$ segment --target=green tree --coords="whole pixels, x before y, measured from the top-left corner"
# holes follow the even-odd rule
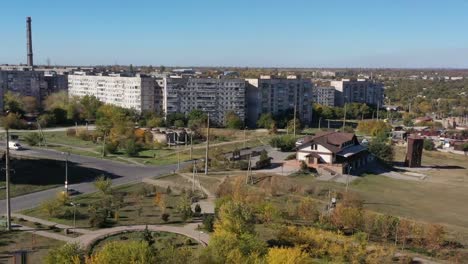
[[[22,114],[25,112],[23,108],[23,102],[21,97],[20,94],[9,91],[6,91],[4,95],[4,109],[5,111],[9,111],[13,113],[17,113]]]
[[[242,129],[244,125],[244,124],[240,117],[234,111],[230,111],[226,113],[225,120],[225,124],[227,128],[234,129]]]
[[[6,129],[20,129],[24,127],[25,125],[23,121],[21,119],[19,114],[17,113],[10,112],[5,116],[1,118],[1,125]]]
[[[265,113],[260,116],[257,122],[257,127],[262,128],[266,128],[270,129],[273,123],[275,122],[271,113]]]
[[[145,229],[142,234],[142,240],[145,241],[151,248],[154,245],[155,241],[155,240],[151,232],[152,231],[149,231],[147,224],[145,228]]]
[[[179,120],[175,120],[173,124],[174,124],[175,127],[184,127],[185,125],[185,124],[184,120],[183,120],[177,119]]]
[[[112,181],[108,178],[104,177],[106,176],[101,175],[94,181],[94,185],[101,193],[105,195],[110,194],[112,186]]]
[[[80,246],[76,243],[67,243],[62,246],[51,249],[48,254],[45,258],[45,263],[50,264],[78,264],[83,263],[84,257],[84,253]]]
[[[368,150],[380,160],[389,165],[393,162],[394,155],[394,151],[393,147],[389,142],[388,144],[386,139],[381,137],[375,137],[369,144]]]
[[[162,127],[164,124],[164,120],[162,118],[154,117],[150,119],[146,122],[146,126],[150,128],[158,127]]]
[[[28,133],[24,138],[28,145],[33,146],[35,146],[39,144],[39,143],[43,141],[43,140],[42,136],[38,133]]]
[[[21,98],[24,112],[29,113],[36,113],[38,110],[38,103],[36,97],[30,96],[25,96]]]
[[[182,195],[179,199],[177,205],[177,210],[179,213],[181,217],[184,222],[191,218],[193,214],[191,207],[190,197],[187,196],[189,195]]]
[[[429,151],[431,151],[435,150],[435,145],[433,141],[429,139],[424,139],[423,146],[424,150]]]
[[[53,111],[53,110],[58,108],[64,110],[68,109],[67,108],[68,100],[68,95],[66,91],[62,91],[48,95],[44,101],[44,109],[48,111]]]
[[[93,95],[84,95],[86,96],[81,97],[80,102],[83,108],[82,114],[81,118],[87,120],[95,120],[96,118],[97,112],[100,107],[101,107],[103,103],[96,97]]]

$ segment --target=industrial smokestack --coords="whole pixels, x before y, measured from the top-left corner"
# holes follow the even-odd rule
[[[27,17],[27,56],[27,62],[28,66],[33,66],[33,59],[32,42],[32,36],[31,21],[31,17]]]

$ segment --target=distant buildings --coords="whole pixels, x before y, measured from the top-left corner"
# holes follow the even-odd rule
[[[218,79],[204,78],[164,78],[161,83],[163,88],[163,101],[162,105],[163,111],[166,115],[174,113],[182,113],[186,115],[193,110],[198,109],[206,113],[210,114],[210,120],[219,125],[224,125],[225,121],[225,116],[229,111],[233,111],[243,120],[245,119],[246,93],[245,94],[246,84],[243,79],[227,79],[222,78]]]
[[[335,94],[336,92],[335,87],[329,86],[319,86],[313,88],[313,102],[316,103],[326,106],[333,107],[335,106]]]
[[[353,102],[358,103],[364,103],[372,105],[383,105],[384,91],[383,84],[372,80],[364,79],[344,79],[340,81],[331,81],[330,85],[334,87],[337,91],[335,98],[335,105],[340,106],[344,105],[344,103],[349,103]]]
[[[296,107],[297,115],[301,122],[306,125],[310,124],[312,116],[312,83],[310,79],[299,79],[292,76],[289,76],[285,79],[272,78],[268,76],[263,76],[259,79],[245,79],[248,82],[246,95],[247,97],[247,113],[246,122],[249,127],[255,127],[257,121],[261,114],[268,113],[275,115],[291,111]]]
[[[146,111],[155,111],[155,90],[157,86],[154,78],[148,77],[138,74],[134,76],[125,76],[121,74],[97,75],[93,75],[83,72],[75,72],[75,73],[68,75],[68,90],[69,96],[78,96],[93,95],[103,102],[119,106],[125,108],[134,109],[139,112]]]

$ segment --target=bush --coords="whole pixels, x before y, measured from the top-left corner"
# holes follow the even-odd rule
[[[37,120],[41,127],[47,127],[55,125],[56,123],[55,115],[49,113],[45,113],[47,114],[40,115]]]
[[[128,139],[125,143],[125,154],[130,157],[134,157],[138,156],[138,152],[140,151],[140,145],[133,139]]]
[[[167,213],[163,213],[161,216],[161,218],[164,222],[168,222],[170,215]]]
[[[214,215],[210,214],[205,214],[203,220],[203,226],[205,230],[209,232],[213,232],[214,228]]]
[[[105,147],[105,152],[108,153],[115,154],[117,152],[118,148],[118,142],[106,142]]]
[[[66,135],[71,137],[75,137],[77,134],[76,130],[74,128],[70,128],[66,130]]]
[[[197,215],[199,215],[200,214],[202,210],[199,204],[197,203],[195,206],[194,210]]]
[[[287,160],[295,160],[296,158],[296,153],[293,153],[289,155],[284,159]]]
[[[270,144],[272,147],[279,148],[279,149],[284,152],[291,151],[295,148],[296,139],[292,136],[287,135],[285,136],[281,136],[275,137],[270,140]]]
[[[432,151],[435,150],[435,145],[432,140],[428,139],[424,139],[423,146],[424,150],[428,151]]]
[[[84,129],[79,129],[77,130],[76,131],[76,136],[82,140],[87,141],[89,141],[93,139],[93,137],[92,135],[88,130]]]
[[[28,145],[33,146],[35,146],[39,144],[43,140],[41,135],[38,133],[28,133],[24,138]]]
[[[172,190],[170,186],[167,186],[166,190],[166,194],[169,195],[172,193]]]

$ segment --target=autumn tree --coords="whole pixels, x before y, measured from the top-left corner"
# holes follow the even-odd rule
[[[238,114],[233,111],[230,111],[226,113],[225,118],[225,125],[227,128],[234,129],[242,129],[244,125],[242,120],[241,119]]]
[[[305,252],[300,247],[296,246],[291,248],[279,248],[277,247],[269,249],[266,259],[266,263],[271,264],[305,264],[314,263],[313,259]]]
[[[56,247],[50,250],[48,254],[45,258],[45,263],[50,264],[78,264],[83,263],[84,253],[79,244],[75,243],[66,243],[62,246]]]
[[[108,178],[104,177],[106,176],[100,175],[94,182],[94,186],[104,195],[110,194],[112,185],[112,181]]]
[[[102,249],[92,255],[86,259],[85,264],[115,264],[138,263],[155,263],[156,257],[154,249],[145,241],[112,241],[105,244]]]

